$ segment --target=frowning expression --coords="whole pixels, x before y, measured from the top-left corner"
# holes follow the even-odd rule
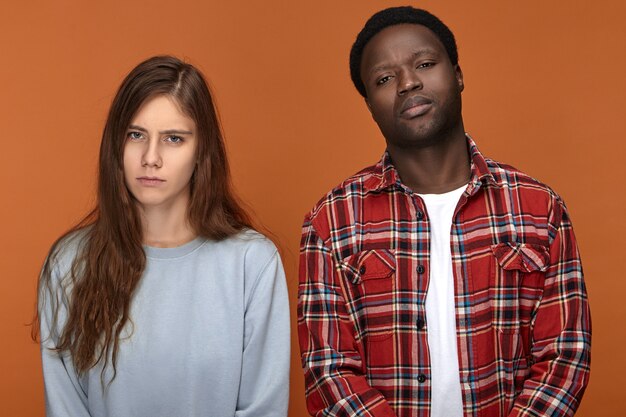
[[[461,113],[461,92],[463,88],[463,78],[459,65],[452,65],[443,45],[432,31],[422,25],[412,24],[400,24],[385,28],[371,39],[364,49],[361,64],[361,77],[367,93],[366,101],[373,117],[386,139],[388,146],[406,147],[419,146],[428,146],[454,130],[463,132]]]
[[[144,102],[132,119],[126,133],[123,161],[125,181],[129,190],[141,207],[154,207],[166,208],[189,203],[190,183],[196,164],[197,147],[196,128],[195,122],[182,112],[178,104],[171,96],[159,95]]]

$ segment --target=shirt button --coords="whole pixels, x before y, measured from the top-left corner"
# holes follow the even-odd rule
[[[418,330],[422,330],[424,326],[425,323],[423,319],[419,318],[416,321],[416,325]]]
[[[422,265],[418,265],[416,269],[417,273],[419,274],[423,274],[425,271],[425,267]]]
[[[420,210],[418,210],[416,214],[418,220],[422,220],[424,217],[424,215],[422,211]]]
[[[360,267],[359,272],[362,276],[363,273],[364,275],[366,271],[366,266],[364,265]]]
[[[426,380],[427,379],[425,375],[424,374],[420,374],[418,377],[418,382],[420,383],[424,383]]]

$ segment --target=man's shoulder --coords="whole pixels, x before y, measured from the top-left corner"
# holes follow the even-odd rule
[[[320,198],[307,215],[307,219],[312,219],[318,216],[332,207],[343,203],[355,197],[362,197],[372,190],[376,189],[381,182],[381,173],[379,164],[374,164],[362,169],[344,180],[334,187]]]
[[[527,188],[537,190],[541,190],[553,196],[558,198],[558,194],[548,185],[514,166],[487,158],[485,158],[485,162],[486,162],[490,172],[493,176],[496,184],[500,186],[509,187],[519,187],[522,189]]]
[[[514,166],[487,158],[484,159],[494,180],[494,183],[498,189],[508,193],[513,192],[521,200],[529,201],[531,200],[535,202],[534,206],[539,207],[543,206],[545,209],[550,210],[557,206],[565,210],[565,203],[559,194],[552,188],[548,185]]]
[[[530,191],[543,193],[551,199],[561,200],[559,196],[551,187],[512,165],[495,160],[487,157],[481,153],[473,139],[467,134],[468,143],[474,171],[483,183],[487,183],[497,189],[514,188],[523,193]]]

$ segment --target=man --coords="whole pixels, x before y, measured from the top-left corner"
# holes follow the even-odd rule
[[[464,85],[454,37],[446,25],[426,11],[407,7],[385,9],[370,18],[354,43],[350,56],[351,77],[386,140],[387,149],[380,162],[349,178],[326,195],[305,218],[301,246],[299,301],[299,333],[309,413],[316,416],[424,417],[571,416],[576,412],[588,380],[590,355],[590,317],[579,256],[570,220],[562,199],[549,188],[514,168],[485,158],[465,132],[461,112],[461,95]]]

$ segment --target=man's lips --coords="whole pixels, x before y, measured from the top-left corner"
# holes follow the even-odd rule
[[[407,99],[402,105],[400,113],[400,117],[407,119],[410,119],[425,114],[430,108],[432,103],[430,100],[420,96],[414,96]]]
[[[158,177],[141,176],[143,177],[138,177],[137,179],[142,185],[147,186],[157,186],[167,181],[163,179]]]

